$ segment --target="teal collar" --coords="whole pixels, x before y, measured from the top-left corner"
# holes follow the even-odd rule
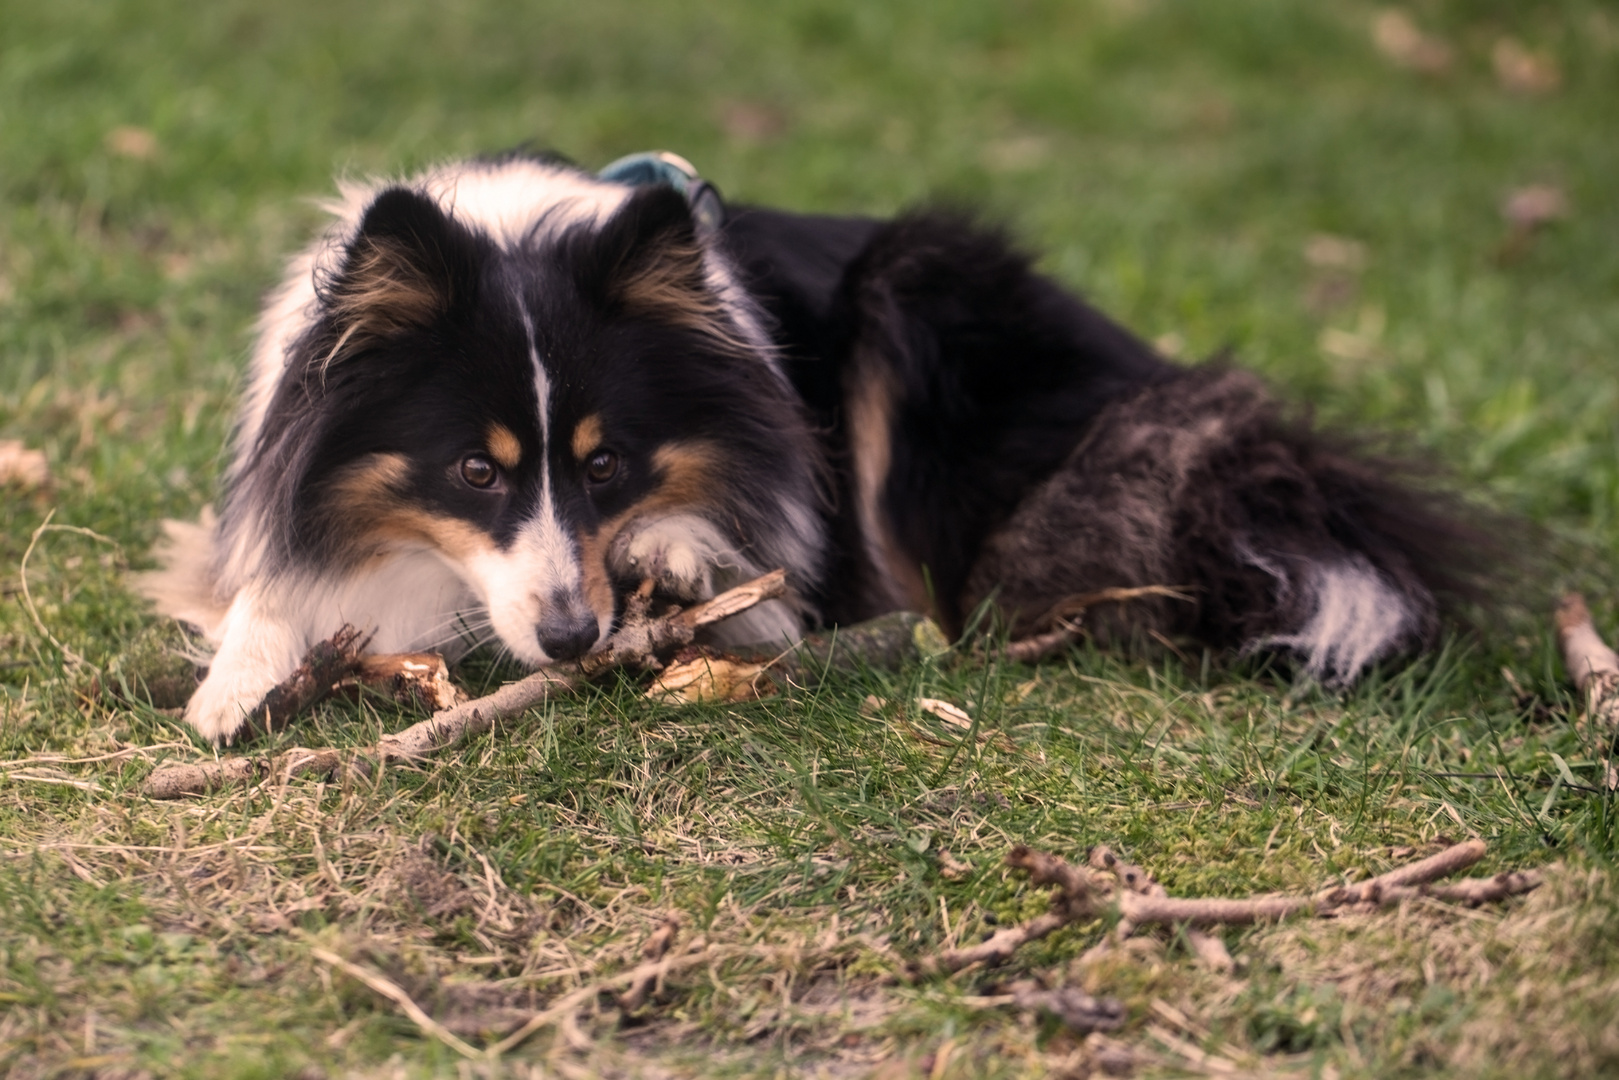
[[[598,173],[600,179],[629,186],[664,185],[671,187],[684,196],[690,208],[699,235],[706,236],[718,230],[725,220],[725,208],[717,189],[710,183],[702,179],[689,161],[667,150],[632,154],[613,161]]]

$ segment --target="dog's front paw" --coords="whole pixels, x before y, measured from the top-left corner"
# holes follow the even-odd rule
[[[736,568],[739,560],[720,532],[709,522],[693,515],[683,514],[656,520],[630,532],[615,554],[615,568],[622,577],[632,580],[653,580],[659,592],[686,602],[707,599],[714,595],[716,570],[723,567]]]
[[[274,675],[263,671],[239,670],[234,672],[223,670],[216,664],[185,706],[184,718],[204,738],[215,744],[232,742],[245,726],[249,716],[278,681]]]

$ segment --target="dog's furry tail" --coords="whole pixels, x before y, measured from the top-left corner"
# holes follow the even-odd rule
[[[159,612],[191,626],[211,641],[215,641],[229,605],[218,597],[210,568],[217,521],[211,508],[205,508],[196,522],[169,520],[163,522],[164,535],[153,549],[160,568],[134,575],[131,582],[135,591],[154,605]]]
[[[1213,364],[1178,374],[1106,409],[1061,469],[1025,499],[1012,519],[991,538],[968,581],[967,602],[993,597],[1015,634],[1030,632],[1060,597],[1119,586],[1166,585],[1188,589],[1193,602],[1153,598],[1089,616],[1092,634],[1115,639],[1139,630],[1189,635],[1216,646],[1286,651],[1299,656],[1307,673],[1327,683],[1349,683],[1374,661],[1430,645],[1439,634],[1441,612],[1466,595],[1490,545],[1451,501],[1425,493],[1401,467],[1357,453],[1284,414],[1257,376]]]

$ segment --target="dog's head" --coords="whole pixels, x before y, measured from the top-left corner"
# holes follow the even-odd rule
[[[781,564],[802,580],[814,578],[823,542],[815,511],[816,450],[795,397],[765,348],[752,307],[698,234],[683,197],[664,187],[594,191],[580,174],[568,174],[570,190],[587,189],[592,199],[557,200],[543,185],[512,183],[458,199],[453,183],[402,185],[371,190],[357,219],[333,247],[261,414],[244,418],[252,445],[241,445],[226,504],[226,530],[254,520],[279,533],[266,568],[340,573],[408,551],[431,550],[451,564],[487,607],[494,631],[517,658],[530,663],[579,656],[610,631],[625,593],[649,577],[666,595],[687,600]]]

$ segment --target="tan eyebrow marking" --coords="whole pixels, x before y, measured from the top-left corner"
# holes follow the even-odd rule
[[[522,454],[521,443],[512,431],[497,421],[489,425],[486,434],[486,443],[491,454],[500,465],[508,470],[515,469],[521,460]]]
[[[591,414],[580,421],[573,433],[571,445],[576,460],[583,461],[601,444],[603,437],[601,420],[599,414]]]

